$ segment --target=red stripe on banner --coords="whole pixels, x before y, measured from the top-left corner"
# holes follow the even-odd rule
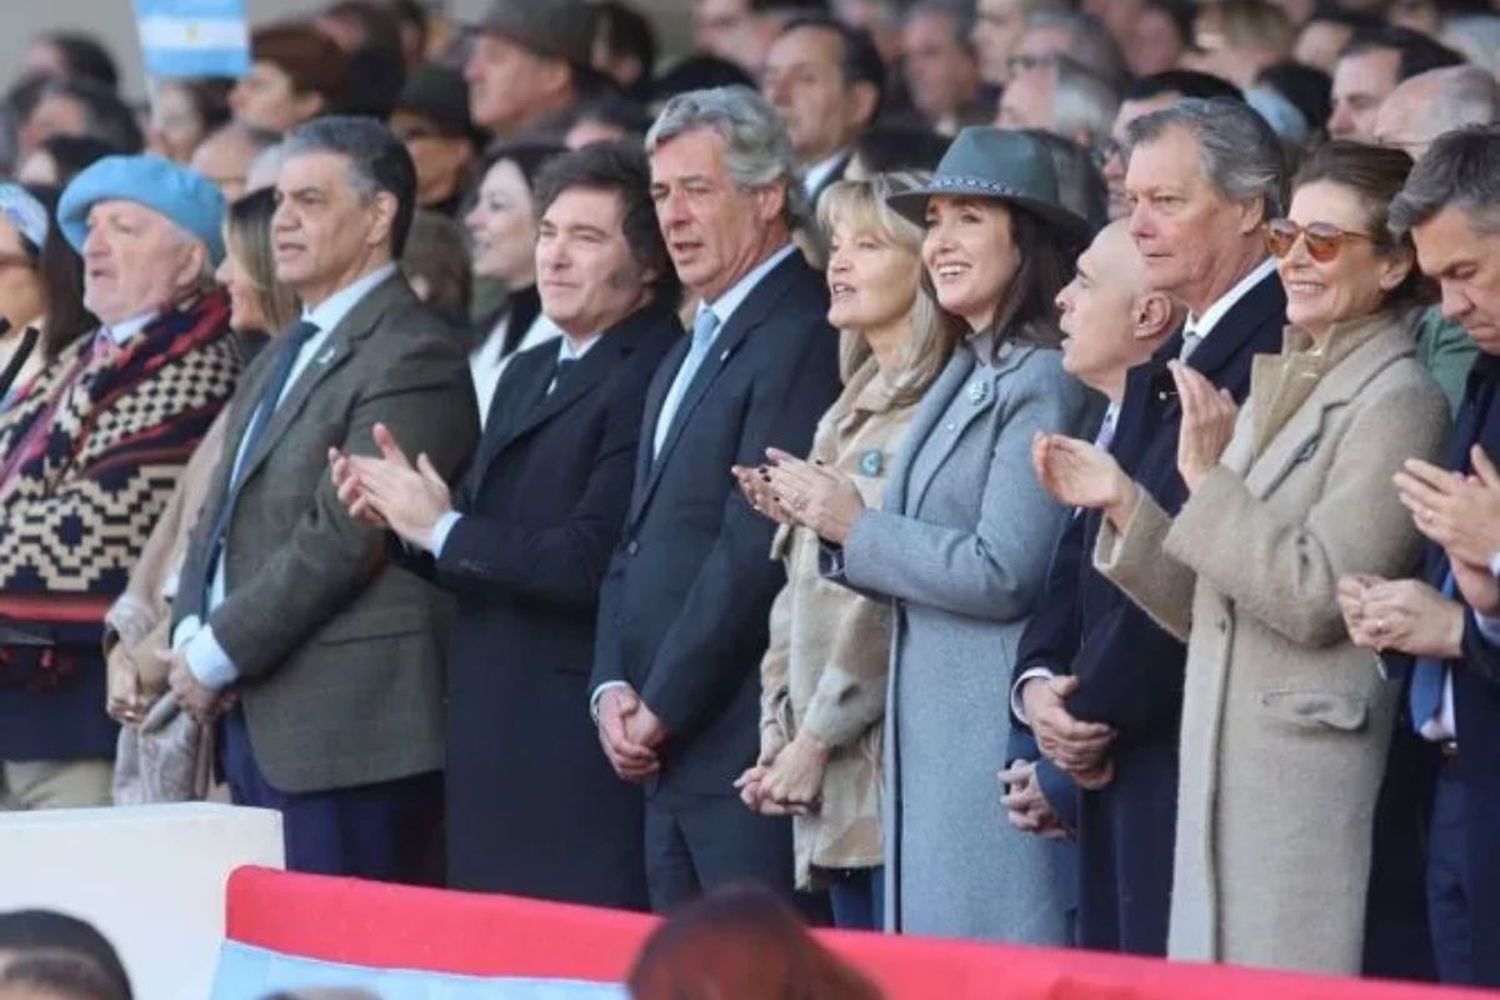
[[[114,602],[115,598],[103,596],[56,594],[34,595],[12,595],[0,596],[0,616],[31,621],[73,624],[100,623]]]
[[[241,868],[229,881],[227,933],[232,940],[282,953],[380,968],[402,968],[471,975],[623,981],[639,948],[655,925],[654,917],[498,896],[461,893]],[[889,935],[819,932],[819,939],[874,979],[891,1000],[1286,1000],[1452,1000],[1456,996],[1498,996],[1472,991],[1179,963],[1086,952],[997,946]]]

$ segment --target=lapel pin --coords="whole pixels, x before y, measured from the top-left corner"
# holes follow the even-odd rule
[[[329,346],[317,357],[316,362],[321,365],[326,364],[333,359],[335,351],[334,347]]]
[[[968,397],[971,403],[975,405],[981,404],[988,398],[989,390],[989,383],[982,379],[977,379],[970,383],[968,389]]]
[[[860,470],[864,475],[873,477],[881,475],[884,464],[884,456],[882,451],[878,449],[870,449],[862,454],[859,463]]]
[[[721,363],[726,362],[730,354],[730,350],[726,348],[722,352],[719,359]]]

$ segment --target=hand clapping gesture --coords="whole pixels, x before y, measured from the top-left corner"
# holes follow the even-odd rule
[[[769,468],[765,466],[754,468],[736,465],[731,467],[731,472],[735,477],[742,493],[752,509],[778,524],[785,525],[797,523],[791,512],[782,506],[770,484]]]
[[[1392,580],[1366,575],[1349,575],[1339,581],[1337,595],[1346,626],[1355,644],[1378,652],[1393,650],[1418,657],[1451,658],[1460,656],[1464,621],[1464,607],[1424,582],[1410,579]]]
[[[410,545],[425,549],[430,544],[433,527],[452,506],[450,491],[425,454],[420,454],[414,464],[408,457],[386,424],[376,423],[372,433],[382,457],[352,456],[336,450],[330,450],[331,475],[341,501],[355,518],[377,527],[387,527]]]
[[[774,448],[766,450],[770,463],[766,470],[766,480],[776,504],[796,522],[812,530],[826,541],[841,545],[846,541],[865,506],[856,486],[847,475],[824,465],[803,460]]]
[[[1122,530],[1139,496],[1138,487],[1121,469],[1113,456],[1093,444],[1059,434],[1038,433],[1033,439],[1032,464],[1039,483],[1057,500],[1066,506],[1103,510],[1117,529]]]
[[[1178,448],[1178,469],[1190,493],[1196,492],[1204,477],[1216,467],[1234,431],[1238,408],[1229,392],[1215,386],[1203,375],[1179,361],[1172,361],[1169,365],[1177,390],[1182,409]]]
[[[1450,471],[1419,459],[1409,459],[1394,478],[1402,503],[1412,512],[1414,524],[1423,535],[1446,550],[1452,562],[1461,562],[1477,567],[1486,567],[1500,550],[1500,473],[1481,448],[1476,445],[1470,453],[1473,475]]]

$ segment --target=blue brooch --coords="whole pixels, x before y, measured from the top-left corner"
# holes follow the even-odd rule
[[[968,385],[968,397],[971,403],[975,405],[980,405],[988,398],[990,386],[988,381],[981,379],[977,379]]]
[[[861,455],[859,461],[859,467],[862,474],[873,477],[881,475],[884,465],[884,453],[878,449],[870,449]]]

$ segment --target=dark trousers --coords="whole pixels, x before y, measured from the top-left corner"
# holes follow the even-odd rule
[[[1475,941],[1470,913],[1470,884],[1467,858],[1466,793],[1452,762],[1441,768],[1436,783],[1429,830],[1427,891],[1431,938],[1440,981],[1446,984],[1477,985],[1474,958]]]
[[[282,815],[287,869],[291,871],[425,885],[441,885],[440,836],[443,808],[441,772],[436,772],[375,784],[308,793],[286,793],[270,785],[255,760],[242,708],[237,707],[221,720],[219,763],[235,804],[278,810]]]
[[[644,843],[648,886],[652,908],[659,913],[669,912],[709,890],[732,884],[756,884],[772,889],[789,901],[793,900],[794,865],[790,819],[764,816],[751,812],[737,796],[691,795],[659,790],[646,799],[644,827]]]
[[[828,892],[834,926],[840,929],[872,931],[879,931],[884,929],[884,867],[845,869],[832,872]]]

